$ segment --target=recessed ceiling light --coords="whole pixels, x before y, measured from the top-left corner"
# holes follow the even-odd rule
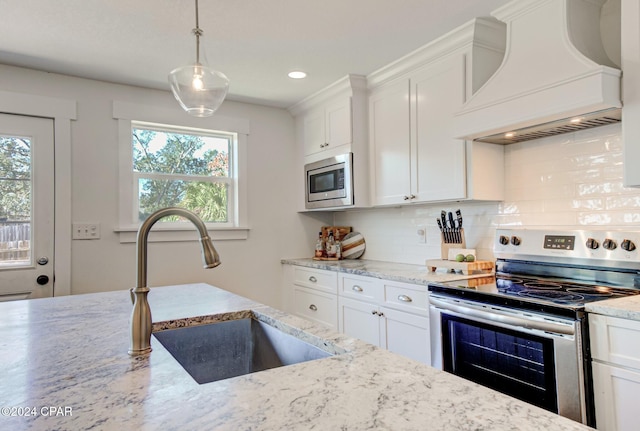
[[[505,138],[511,138],[515,136],[517,134],[514,132],[508,132],[504,134]]]
[[[582,121],[582,117],[575,117],[570,120],[570,123],[575,124],[577,124],[581,122]]]
[[[288,76],[293,79],[302,79],[306,77],[307,75],[305,72],[301,71],[293,71],[288,73]]]

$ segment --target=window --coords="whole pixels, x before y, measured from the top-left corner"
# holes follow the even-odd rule
[[[186,208],[197,214],[203,221],[220,226],[233,226],[235,218],[235,176],[234,162],[236,157],[237,135],[233,133],[181,128],[149,123],[132,122],[132,159],[133,191],[135,217],[137,221],[142,221],[158,209],[173,206]],[[159,221],[163,223],[183,222],[177,217],[167,217]]]
[[[206,119],[185,116],[178,108],[169,108],[118,101],[113,101],[113,118],[118,121],[119,163],[119,224],[116,228],[122,243],[135,242],[138,229],[142,221],[155,210],[169,206],[178,206],[192,210],[204,220],[213,240],[248,239],[247,214],[246,166],[249,127],[249,119],[217,115]],[[187,241],[196,239],[192,232],[195,228],[191,223],[181,218],[162,218],[155,226],[149,241]]]

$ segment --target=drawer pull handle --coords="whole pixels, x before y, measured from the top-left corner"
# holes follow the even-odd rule
[[[402,294],[397,297],[400,301],[409,303],[412,302],[412,298],[406,295],[404,295]]]
[[[317,278],[314,276],[310,276],[309,279],[310,282],[315,283],[317,282]]]
[[[354,285],[352,288],[352,290],[359,293],[363,292],[363,288],[357,285]]]
[[[313,304],[312,303],[309,307],[309,309],[313,311],[317,311],[317,306]]]

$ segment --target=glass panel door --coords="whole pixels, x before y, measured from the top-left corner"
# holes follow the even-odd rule
[[[53,120],[2,114],[0,118],[0,301],[53,296],[53,216],[54,212],[53,149]]]
[[[443,314],[442,318],[444,365],[444,370],[556,413],[558,410],[553,340],[531,334],[493,326],[459,317]]]

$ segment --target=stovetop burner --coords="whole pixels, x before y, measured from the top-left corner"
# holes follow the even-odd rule
[[[495,286],[497,292],[507,296],[512,295],[516,295],[529,298],[533,298],[552,302],[556,304],[569,304],[577,307],[582,306],[586,303],[606,299],[611,299],[640,293],[635,290],[605,286],[581,284],[570,281],[530,279],[516,278],[506,275],[496,275]]]
[[[608,299],[620,298],[626,296],[640,294],[640,290],[607,286],[578,283],[572,280],[545,279],[540,277],[530,278],[505,274],[498,274],[491,276],[429,285],[429,291],[452,294],[499,305],[509,305],[533,310],[553,312],[565,311],[561,314],[570,314],[583,310],[586,303]]]
[[[493,251],[496,258],[496,275],[447,283],[429,284],[429,291],[443,295],[452,295],[488,304],[569,316],[584,312],[585,304],[596,301],[619,298],[640,293],[640,231],[555,230],[519,229],[497,229]]]

